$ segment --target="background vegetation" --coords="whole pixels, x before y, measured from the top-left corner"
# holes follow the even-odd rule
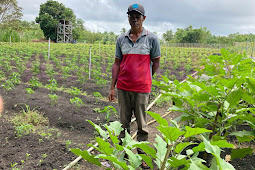
[[[78,42],[94,43],[98,43],[99,41],[103,44],[115,44],[115,40],[118,35],[112,32],[93,32],[84,27],[85,21],[76,17],[72,9],[65,7],[62,3],[56,2],[58,1],[49,0],[43,4],[41,4],[39,13],[35,20],[30,22],[26,21],[21,21],[22,15],[23,17],[22,8],[18,6],[17,0],[1,0],[0,5],[0,41],[5,42],[9,42],[11,37],[11,42],[20,42],[18,41],[26,42],[38,40],[45,40],[49,38],[54,41],[56,41],[56,27],[58,20],[63,19],[71,21],[73,24],[73,38]],[[168,43],[192,43],[215,44],[224,44],[233,45],[234,42],[255,42],[255,34],[242,34],[238,33],[230,34],[227,36],[218,36],[211,34],[210,30],[205,27],[201,28],[195,28],[191,25],[186,28],[178,28],[175,32],[171,30],[166,31],[162,36],[161,42]],[[119,35],[120,34],[127,31],[125,28],[121,28]]]

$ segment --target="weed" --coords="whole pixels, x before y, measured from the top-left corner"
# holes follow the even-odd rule
[[[51,100],[50,104],[52,105],[56,105],[58,102],[58,96],[55,94],[48,94],[48,96],[49,96]]]
[[[98,92],[93,92],[93,95],[96,99],[96,103],[98,103],[100,98],[102,98],[102,95]]]
[[[70,141],[72,140],[67,140],[66,143],[66,149],[69,150],[71,148],[69,147],[72,142]]]

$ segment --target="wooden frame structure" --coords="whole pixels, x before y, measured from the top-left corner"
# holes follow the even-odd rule
[[[73,27],[71,21],[61,20],[59,20],[59,22],[57,26],[57,43],[69,43],[73,42],[73,36],[72,31]]]

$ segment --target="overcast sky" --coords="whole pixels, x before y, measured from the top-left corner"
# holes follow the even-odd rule
[[[157,32],[160,35],[168,30],[176,31],[176,28],[185,28],[191,24],[194,28],[206,27],[215,35],[227,35],[238,32],[244,34],[255,33],[255,0],[58,0],[58,2],[62,3],[67,7],[73,9],[75,16],[81,19],[85,22],[85,27],[90,30],[96,32],[98,31],[103,32],[105,31],[120,34],[121,29],[124,28],[129,29],[129,26],[126,12],[129,5],[136,3],[142,4],[145,9],[145,13],[147,17],[144,23],[144,27],[153,32]],[[39,14],[40,4],[44,3],[48,0],[17,0],[19,6],[23,8],[23,20],[34,21]]]

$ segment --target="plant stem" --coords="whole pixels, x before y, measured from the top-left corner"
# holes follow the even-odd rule
[[[216,124],[218,120],[218,117],[220,113],[220,111],[219,111],[222,105],[221,102],[218,106],[217,111],[213,125],[212,130],[212,131],[209,136],[209,140],[211,140],[216,127]]]
[[[160,170],[164,170],[165,169],[165,165],[168,158],[171,150],[172,144],[169,144],[167,150],[167,152],[165,156],[164,160],[160,169]]]
[[[219,103],[217,110],[217,111],[214,121],[212,129],[212,131],[209,136],[209,140],[211,140],[213,136],[213,134],[215,130],[217,121],[218,121],[218,117],[220,113],[220,109],[222,105],[222,103]],[[205,160],[207,157],[207,152],[204,152],[203,159]]]

